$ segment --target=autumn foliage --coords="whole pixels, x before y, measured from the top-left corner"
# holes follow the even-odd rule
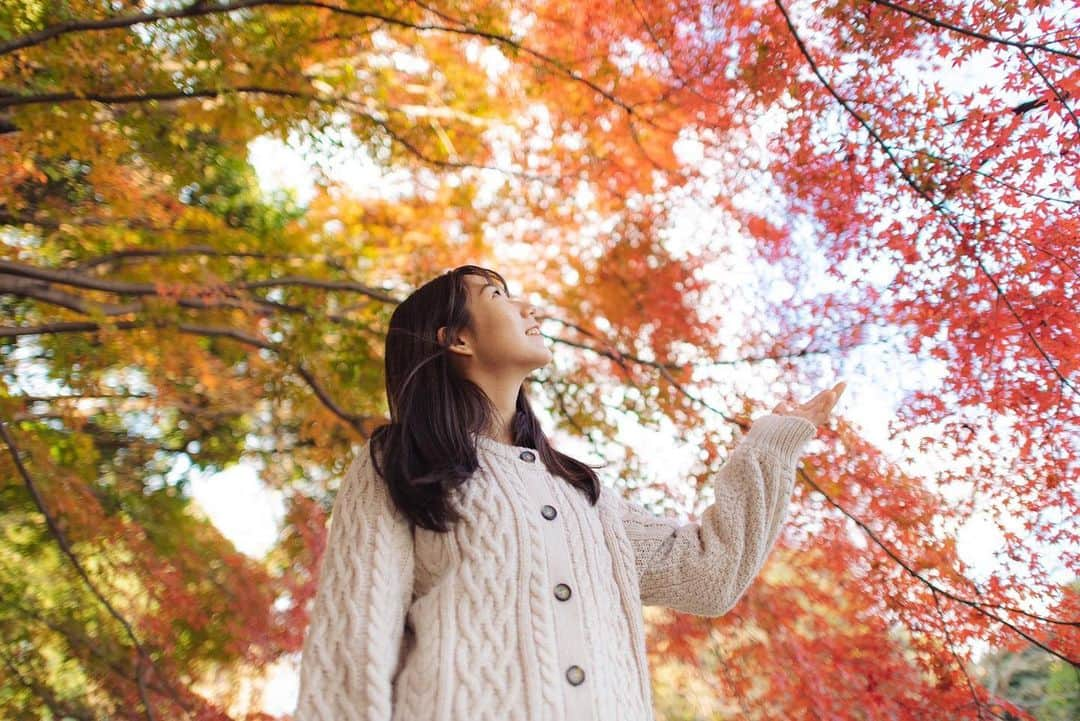
[[[805,399],[843,373],[856,405],[864,360],[901,395],[883,445],[843,413],[803,458],[790,520],[763,574],[731,613],[717,620],[649,610],[659,718],[699,718],[670,706],[669,685],[692,678],[720,718],[849,719],[980,719],[1028,715],[984,688],[969,670],[973,645],[1037,649],[1063,664],[1080,663],[1080,598],[1060,578],[1078,571],[1080,412],[1080,38],[1072,3],[852,0],[749,2],[363,2],[359,0],[35,1],[0,5],[0,360],[0,432],[0,695],[3,718],[225,719],[270,717],[242,697],[241,684],[299,651],[332,498],[353,444],[383,420],[381,342],[393,305],[421,280],[464,261],[493,265],[538,300],[557,361],[529,380],[528,391],[552,415],[554,435],[584,440],[614,464],[607,479],[635,497],[646,486],[696,503],[742,430],[786,392]],[[190,500],[192,475],[254,462],[263,482],[287,499],[283,531],[264,559],[239,553]],[[262,192],[248,151],[257,137],[309,148],[315,184],[310,200]],[[695,459],[689,475],[644,481],[645,451],[617,442],[624,417],[679,438]],[[975,515],[989,519],[1000,541],[993,571],[977,575],[958,553],[958,528]],[[332,157],[374,180],[363,192],[316,159]]]

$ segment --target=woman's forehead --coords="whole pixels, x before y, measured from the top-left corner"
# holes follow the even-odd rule
[[[489,286],[494,286],[505,290],[504,286],[497,278],[474,274],[470,274],[465,277],[464,281],[474,289],[479,291]]]

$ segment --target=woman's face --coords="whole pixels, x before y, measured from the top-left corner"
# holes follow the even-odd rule
[[[512,371],[526,375],[533,370],[549,363],[553,357],[545,339],[539,335],[539,325],[533,315],[535,308],[525,300],[514,297],[496,280],[477,275],[466,275],[464,279],[469,291],[468,304],[473,326],[459,332],[459,345],[453,346],[451,350],[471,357],[469,364],[489,372]]]

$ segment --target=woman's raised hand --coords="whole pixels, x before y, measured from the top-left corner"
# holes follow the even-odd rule
[[[846,381],[840,381],[833,388],[820,392],[804,404],[786,401],[781,402],[771,411],[775,414],[797,416],[805,418],[818,426],[825,424],[829,419],[832,409],[838,401],[846,386]]]

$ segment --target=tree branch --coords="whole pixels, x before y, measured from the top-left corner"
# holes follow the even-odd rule
[[[1010,40],[978,31],[958,26],[932,17],[920,12],[886,0],[866,0],[876,5],[883,6],[904,14],[917,18],[933,26],[948,30],[956,33],[994,43],[1024,49],[1028,48],[1041,50],[1048,53],[1059,55],[1080,61],[1080,54],[1052,48],[1044,44]]]
[[[1020,51],[1025,58],[1046,85],[1052,92],[1072,119],[1078,130],[1080,130],[1080,119],[1073,110],[1067,103],[1066,99],[1057,87],[1044,73],[1025,48],[1021,48]]]
[[[1050,624],[1080,628],[1080,622],[1054,619],[1013,607],[995,604],[990,604],[961,597],[937,585],[922,575],[902,559],[875,534],[866,523],[857,518],[837,502],[810,478],[803,468],[799,467],[797,471],[801,479],[824,497],[826,501],[854,523],[881,549],[908,574],[935,592],[954,601],[968,606],[977,612],[1000,623],[1045,651],[1075,666],[1080,663],[1080,659],[1071,659],[1041,643],[1009,621],[987,610],[989,608],[997,608]]]
[[[944,201],[934,201],[903,168],[881,136],[841,97],[824,77],[795,28],[788,13],[781,0],[773,0],[783,15],[790,33],[816,76],[824,87],[848,113],[858,121],[885,153],[902,178],[919,196],[930,203],[932,211],[940,214],[944,221],[962,242],[968,241],[965,234],[956,224],[955,220],[943,209]],[[1059,381],[1075,393],[1080,392],[1067,377],[1062,374],[1058,366],[1045,350],[1030,330],[1025,329],[1023,320],[997,281],[986,267],[972,243],[971,255],[981,273],[989,280],[997,295],[1003,302],[1010,313]],[[869,0],[876,3],[881,0]]]
[[[149,327],[162,327],[162,322],[133,320],[116,322],[107,325],[86,321],[58,322],[35,326],[16,327],[12,326],[0,326],[0,338],[57,333],[80,332],[96,332],[106,328],[120,330]],[[270,351],[283,358],[287,358],[289,354],[286,348],[235,329],[186,323],[179,323],[169,327],[184,333],[209,337],[226,337],[247,345]],[[369,437],[364,424],[370,417],[345,411],[332,397],[302,362],[295,362],[290,365],[303,379],[323,405],[353,428],[364,438]]]
[[[75,32],[108,30],[155,22],[166,19],[222,14],[244,9],[268,6],[281,7],[304,7],[320,9],[355,18],[376,20],[391,25],[420,32],[427,31],[451,33],[480,38],[512,48],[516,53],[524,53],[553,68],[567,78],[584,85],[631,116],[635,116],[651,126],[674,137],[678,136],[680,128],[664,128],[653,119],[638,112],[636,108],[600,86],[578,71],[565,65],[555,58],[533,49],[508,36],[471,27],[466,23],[431,8],[416,0],[415,4],[457,25],[455,26],[417,23],[377,12],[356,10],[317,0],[234,0],[234,2],[217,5],[203,5],[198,3],[182,8],[141,13],[98,20],[73,20],[51,26],[35,33],[0,44],[0,56],[22,48],[33,46],[62,35]]]
[[[125,295],[144,296],[157,296],[161,294],[159,287],[151,283],[139,283],[96,278],[68,270],[43,268],[0,258],[0,277],[7,276],[36,280]],[[292,275],[278,278],[236,282],[214,286],[192,286],[201,289],[211,288],[216,291],[225,293],[273,287],[302,286],[359,293],[381,302],[396,304],[400,301],[385,291],[356,282],[320,279]],[[204,307],[192,302],[191,307]]]
[[[371,114],[366,106],[348,97],[322,95],[291,89],[252,85],[219,88],[199,88],[187,90],[174,89],[113,95],[91,91],[73,91],[31,94],[0,94],[0,108],[50,103],[91,102],[122,105],[160,101],[179,101],[206,98],[214,98],[229,94],[263,94],[281,98],[296,99],[331,105],[336,103],[350,107],[355,116],[364,118],[384,132],[389,138],[421,161],[433,166],[458,170],[469,169],[496,171],[507,176],[552,183],[558,176],[533,173],[464,161],[445,160],[430,156],[396,130],[386,121]]]
[[[23,464],[16,444],[5,420],[0,419],[0,434],[9,450],[16,468],[40,513],[44,516],[46,524],[64,555],[95,598],[103,605],[109,614],[121,625],[132,644],[138,658],[135,671],[145,715],[149,721],[156,721],[157,717],[147,695],[145,685],[145,674],[148,669],[154,668],[154,662],[126,618],[121,615],[97,587],[70,546],[65,534],[51,514],[35,482]]]

